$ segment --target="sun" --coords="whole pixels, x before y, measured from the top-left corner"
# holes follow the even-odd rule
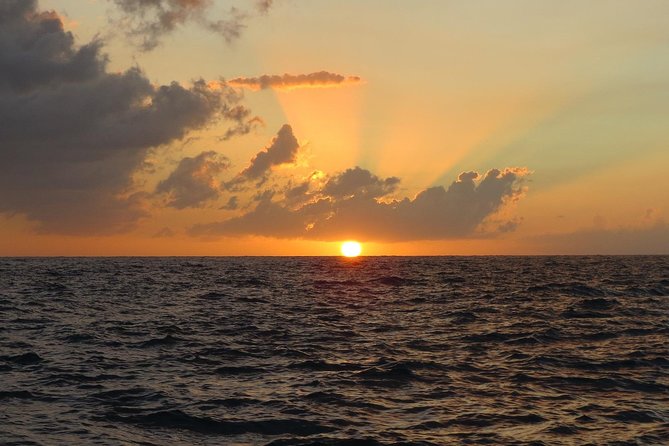
[[[341,252],[343,256],[348,257],[356,257],[360,255],[362,251],[362,247],[361,244],[355,241],[347,241],[342,243],[341,248]]]

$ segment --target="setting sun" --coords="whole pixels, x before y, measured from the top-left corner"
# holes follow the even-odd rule
[[[343,256],[348,257],[355,257],[359,256],[362,250],[361,244],[355,241],[347,241],[341,244],[341,252]]]

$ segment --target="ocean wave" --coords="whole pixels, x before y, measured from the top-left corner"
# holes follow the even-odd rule
[[[274,419],[254,421],[217,420],[209,417],[192,415],[177,409],[173,409],[125,416],[112,413],[105,415],[103,419],[110,421],[167,429],[185,430],[205,434],[232,435],[248,434],[275,435],[287,434],[296,435],[310,435],[330,432],[334,429],[315,422],[301,419]]]
[[[31,365],[41,363],[44,359],[35,352],[27,352],[22,354],[10,355],[4,355],[0,356],[0,361],[2,361],[18,365]]]
[[[486,444],[503,446],[573,444],[663,444],[669,418],[669,360],[667,352],[669,333],[669,257],[473,257],[371,258],[349,263],[336,258],[214,258],[0,259],[0,444],[192,444],[395,446]]]

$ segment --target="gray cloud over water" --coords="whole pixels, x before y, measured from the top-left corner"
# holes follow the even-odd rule
[[[276,135],[268,146],[258,152],[250,161],[249,165],[238,174],[237,176],[223,184],[223,188],[234,191],[238,191],[244,189],[249,181],[255,181],[259,184],[263,184],[271,173],[274,167],[286,164],[290,164],[296,162],[300,145],[293,133],[292,127],[286,124],[281,127]]]
[[[201,235],[254,235],[331,240],[353,237],[363,240],[409,240],[450,238],[473,235],[484,221],[522,194],[526,170],[518,168],[463,173],[447,189],[441,186],[425,189],[412,198],[398,198],[400,178],[392,176],[384,178],[357,166],[329,176],[319,172],[295,181],[290,174],[278,173],[277,166],[295,165],[302,149],[290,125],[281,126],[276,136],[227,182],[220,179],[228,170],[228,159],[212,150],[182,159],[152,192],[137,190],[134,177],[144,168],[153,149],[185,138],[192,132],[222,120],[233,125],[221,139],[247,133],[263,123],[241,104],[241,92],[224,81],[209,83],[199,79],[187,86],[174,82],[167,85],[153,85],[138,67],[121,72],[109,72],[99,39],[78,47],[56,13],[38,11],[36,0],[5,0],[0,3],[0,213],[20,214],[37,223],[40,231],[73,234],[99,234],[128,230],[149,212],[151,205],[187,209],[213,204],[237,215],[227,220],[193,226],[191,233]],[[352,79],[325,72],[308,75],[256,81],[259,88],[278,88],[345,83]],[[207,2],[146,0],[136,2],[117,0],[127,8],[156,5],[189,15],[179,8],[205,8]],[[500,223],[500,228],[513,231],[515,223]],[[269,8],[270,1],[258,3],[257,8]]]
[[[218,175],[230,166],[228,159],[213,151],[206,151],[194,157],[186,157],[181,160],[175,170],[164,180],[157,185],[156,192],[160,194],[164,194],[169,197],[167,205],[178,209],[200,206],[208,201],[218,198],[220,194],[220,183],[217,179]]]
[[[300,146],[290,126],[286,124],[281,127],[276,136],[268,147],[258,153],[252,158],[249,166],[241,172],[241,175],[249,179],[256,179],[265,175],[275,166],[295,162],[298,150]]]
[[[37,11],[36,0],[3,0],[0,4],[0,178],[0,212],[22,214],[37,222],[42,231],[69,233],[103,233],[127,229],[146,213],[143,202],[146,194],[129,192],[133,174],[141,168],[150,149],[182,138],[190,132],[223,118],[239,124],[240,111],[230,114],[242,97],[231,88],[222,84],[213,90],[201,79],[186,87],[174,82],[168,85],[154,86],[137,67],[118,73],[107,72],[105,56],[101,52],[102,42],[96,41],[77,47],[71,33],[64,30],[62,22],[55,13]]]
[[[343,172],[330,178],[325,184],[322,190],[323,194],[337,200],[349,198],[381,198],[395,191],[400,183],[400,179],[396,177],[391,177],[384,179],[378,177],[367,170],[358,167],[348,169]]]
[[[311,193],[304,183],[288,190],[284,199],[274,199],[275,193],[262,196],[255,208],[237,217],[219,222],[196,225],[191,230],[192,235],[258,235],[285,238],[300,238],[320,240],[337,240],[352,238],[368,241],[396,241],[442,239],[471,236],[484,221],[506,204],[519,198],[524,190],[522,183],[528,173],[526,169],[512,168],[501,170],[493,169],[482,175],[475,172],[465,172],[447,188],[441,186],[424,189],[413,198],[391,199],[390,195],[395,192],[400,179],[393,177],[382,179],[364,169],[357,167],[332,176],[322,187],[316,187]],[[290,205],[295,202],[293,195],[300,195],[303,202],[296,207]]]

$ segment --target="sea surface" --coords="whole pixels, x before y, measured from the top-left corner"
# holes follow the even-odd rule
[[[331,445],[354,446],[399,445],[669,445],[669,256],[644,257],[373,257],[350,259],[327,257],[239,258],[0,258],[0,445]]]

